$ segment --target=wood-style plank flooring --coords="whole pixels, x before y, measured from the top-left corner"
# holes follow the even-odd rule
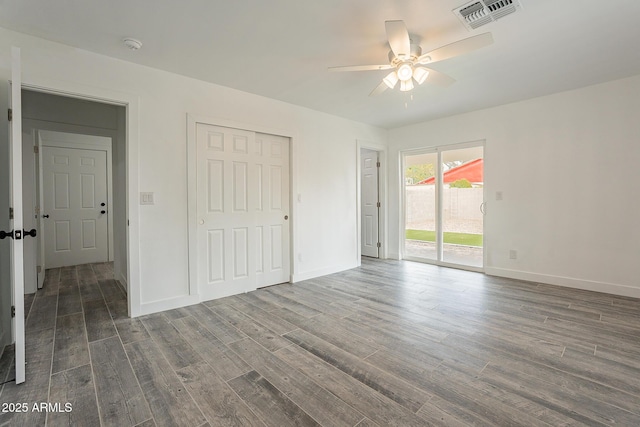
[[[27,383],[17,386],[13,383],[12,348],[7,348],[0,359],[1,388],[0,403],[28,403],[27,413],[0,412],[0,425],[178,426],[423,426],[427,425],[472,426],[640,426],[640,300],[500,278],[417,263],[363,259],[363,267],[291,285],[286,284],[135,319],[126,318],[126,297],[112,277],[109,264],[84,265],[49,271],[44,289],[27,298]],[[60,403],[56,411],[32,411],[32,405],[43,402]],[[59,409],[70,402],[72,412]]]

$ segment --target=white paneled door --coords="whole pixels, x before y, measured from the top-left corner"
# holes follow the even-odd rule
[[[107,155],[105,151],[84,149],[44,146],[42,150],[44,207],[42,211],[44,227],[45,257],[47,269],[78,264],[108,261],[108,220],[107,191]]]
[[[264,134],[256,134],[255,149],[257,178],[256,189],[257,198],[256,235],[256,260],[257,288],[290,281],[290,232],[288,216],[289,206],[289,138]]]
[[[246,131],[198,123],[196,129],[197,157],[197,272],[199,289],[203,299],[212,299],[248,291],[261,287],[290,281],[289,235],[289,139]]]
[[[15,380],[16,384],[24,383],[26,378],[25,359],[24,276],[24,258],[23,237],[27,238],[23,229],[22,194],[22,141],[21,68],[20,49],[12,46],[12,64],[10,102],[12,117],[10,124],[10,142],[9,146],[10,156],[10,229],[11,236],[4,236],[10,242],[11,263],[10,270],[12,286],[12,329],[15,357],[14,363],[15,367]]]
[[[361,151],[361,249],[361,255],[378,258],[379,254],[378,241],[379,243],[379,208],[378,204],[379,200],[378,157],[378,152],[373,150],[363,148]]]

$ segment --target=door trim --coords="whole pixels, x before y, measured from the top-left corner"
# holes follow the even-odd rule
[[[381,243],[379,250],[379,259],[387,259],[388,241],[387,218],[388,213],[387,190],[387,149],[385,145],[376,142],[363,140],[356,140],[356,222],[357,230],[356,234],[357,260],[357,266],[361,266],[361,258],[362,254],[361,243],[362,224],[361,223],[361,188],[362,184],[361,179],[361,148],[377,151],[381,165],[378,172],[379,178],[379,198],[381,205],[379,212],[379,239]]]
[[[110,262],[114,260],[113,202],[113,191],[112,152],[113,138],[106,136],[101,136],[37,129],[36,132],[39,152],[43,153],[42,147],[54,147],[72,149],[80,149],[106,152],[107,186],[107,206],[110,214],[107,217],[107,229],[108,261]],[[41,213],[44,208],[44,192],[41,186],[38,195],[41,212],[39,216],[40,224],[40,229],[43,231],[39,240],[41,247],[39,250],[44,251],[44,239],[45,235]],[[39,171],[40,177],[43,177],[44,164],[41,160],[39,163]],[[46,268],[46,258],[43,257],[43,263]]]
[[[289,207],[290,217],[289,226],[290,266],[289,279],[291,283],[295,283],[298,270],[296,259],[297,247],[296,243],[297,231],[297,203],[294,203],[294,194],[297,194],[297,168],[297,152],[295,151],[297,136],[294,132],[286,130],[270,128],[265,126],[240,122],[219,118],[204,117],[187,113],[187,191],[188,225],[188,247],[189,297],[199,297],[199,292],[197,262],[197,147],[196,128],[198,123],[202,124],[244,130],[251,132],[281,136],[289,139]]]
[[[22,88],[33,91],[121,106],[125,107],[126,125],[125,133],[126,137],[126,192],[126,216],[128,223],[126,234],[127,255],[128,315],[133,318],[142,315],[141,308],[140,239],[139,200],[139,172],[138,168],[139,158],[139,110],[140,100],[137,95],[125,92],[85,85],[71,81],[64,81],[53,79],[40,75],[30,74],[28,78],[23,80]]]

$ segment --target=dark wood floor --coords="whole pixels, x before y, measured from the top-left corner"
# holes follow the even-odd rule
[[[245,294],[134,319],[126,319],[126,300],[105,263],[49,271],[45,288],[27,299],[27,383],[18,386],[8,381],[0,392],[1,403],[28,403],[28,413],[0,413],[1,425],[218,426],[234,425],[413,426],[435,425],[468,426],[605,425],[640,426],[640,300],[484,276],[480,274],[408,262],[364,260],[361,268],[291,285],[280,285]],[[42,402],[71,403],[72,411],[34,412],[31,405]],[[12,379],[12,355],[9,347],[0,360],[2,382]]]

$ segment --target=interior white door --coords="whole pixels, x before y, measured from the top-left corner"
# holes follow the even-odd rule
[[[254,154],[256,158],[256,189],[258,197],[256,208],[256,258],[257,288],[286,282],[290,281],[290,251],[289,244],[290,238],[288,213],[290,204],[289,199],[289,139],[284,137],[257,133]]]
[[[378,245],[379,239],[379,204],[378,152],[373,150],[362,148],[361,153],[361,255],[378,258],[379,256],[379,249]]]
[[[45,257],[47,268],[53,268],[72,265],[108,261],[108,227],[107,184],[107,156],[105,151],[85,149],[44,146],[42,150],[43,174],[43,191],[44,207],[42,211],[44,222]]]
[[[289,240],[288,213],[289,203],[288,140],[261,135],[257,138],[253,132],[198,123],[196,128],[197,160],[197,273],[199,289],[203,299],[213,299],[248,291],[264,286],[289,280]]]
[[[11,246],[11,269],[13,316],[12,323],[13,340],[15,345],[15,358],[16,384],[24,383],[25,379],[25,346],[24,301],[24,285],[23,242],[22,237],[23,229],[22,196],[22,148],[21,81],[21,71],[20,48],[12,47],[12,63],[10,104],[13,117],[10,123],[10,204],[12,211],[10,226],[13,231],[13,238],[9,238]]]

